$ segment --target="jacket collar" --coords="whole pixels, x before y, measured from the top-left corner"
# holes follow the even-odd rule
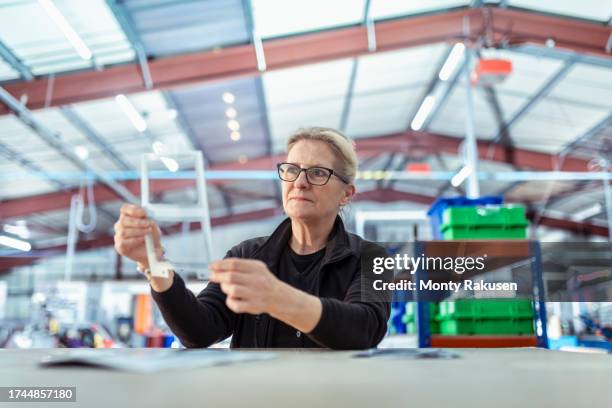
[[[265,241],[260,248],[254,255],[267,263],[269,267],[274,267],[292,235],[291,218],[286,218]],[[322,261],[322,266],[329,263],[335,262],[351,255],[355,255],[357,251],[352,245],[341,218],[337,215],[328,241],[324,257]]]

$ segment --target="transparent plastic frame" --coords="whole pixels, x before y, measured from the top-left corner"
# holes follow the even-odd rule
[[[199,222],[204,243],[205,259],[210,262],[212,254],[212,245],[210,214],[208,204],[203,155],[201,151],[186,151],[175,154],[143,154],[141,161],[141,206],[146,210],[149,217],[157,221],[176,222]],[[167,172],[171,174],[179,170],[179,163],[191,163],[195,173],[195,180],[197,196],[195,204],[175,204],[155,203],[151,202],[151,164],[161,161],[168,167]],[[145,239],[147,254],[151,276],[158,277],[168,277],[172,265],[168,262],[157,260],[152,235],[147,235]],[[198,277],[202,279],[206,277],[205,271],[197,271]],[[176,165],[174,169],[167,164],[172,163]]]

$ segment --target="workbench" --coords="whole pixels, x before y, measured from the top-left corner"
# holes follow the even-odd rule
[[[517,349],[456,349],[460,359],[419,359],[382,356],[371,358],[351,358],[356,352],[312,351],[278,351],[275,359],[222,366],[139,374],[84,367],[39,368],[38,361],[51,350],[0,350],[0,386],[75,386],[77,402],[33,403],[0,403],[0,406],[33,407],[159,407],[172,408],[195,407],[349,407],[513,407],[612,407],[612,355],[576,353],[530,348]],[[134,349],[115,349],[116,353],[128,356]],[[75,350],[66,349],[59,352],[71,353]]]

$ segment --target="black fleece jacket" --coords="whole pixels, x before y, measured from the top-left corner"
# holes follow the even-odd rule
[[[382,292],[364,298],[363,293],[365,285],[361,272],[363,260],[379,256],[387,256],[385,249],[356,235],[347,233],[341,220],[337,216],[319,271],[317,293],[310,293],[322,299],[322,314],[319,322],[311,332],[306,334],[313,342],[313,346],[335,349],[363,349],[377,346],[385,334],[390,311],[389,295]],[[232,335],[231,348],[260,347],[270,347],[272,343],[270,335],[277,320],[267,315],[235,314],[225,304],[226,296],[221,290],[219,285],[211,282],[196,296],[188,289],[180,276],[175,273],[172,285],[167,291],[159,293],[152,290],[152,295],[168,325],[187,348],[207,347]],[[277,276],[280,256],[292,233],[290,219],[285,219],[270,236],[246,240],[229,250],[226,256],[250,259],[258,259],[266,263],[270,271]]]

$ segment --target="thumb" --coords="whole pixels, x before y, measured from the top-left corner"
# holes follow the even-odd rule
[[[161,246],[161,231],[157,224],[153,221],[151,221],[151,228],[153,240],[156,247]]]

